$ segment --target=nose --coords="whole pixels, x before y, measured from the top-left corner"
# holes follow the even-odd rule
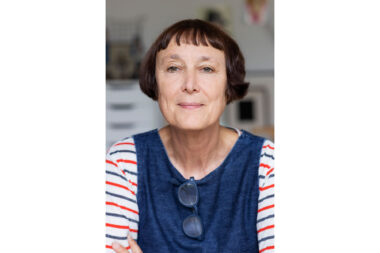
[[[199,92],[199,88],[197,80],[197,77],[195,71],[187,71],[184,79],[183,84],[182,91],[186,92],[190,94],[194,93],[195,92]]]

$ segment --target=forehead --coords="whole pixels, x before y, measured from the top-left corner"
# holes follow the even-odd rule
[[[175,59],[179,59],[187,57],[193,57],[202,58],[202,60],[218,60],[216,61],[224,60],[225,55],[223,51],[213,47],[209,44],[205,46],[201,44],[195,45],[190,42],[184,41],[186,40],[181,40],[180,45],[176,44],[175,38],[172,38],[166,48],[159,51],[157,54],[156,60]]]

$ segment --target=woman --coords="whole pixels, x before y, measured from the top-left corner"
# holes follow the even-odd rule
[[[107,198],[106,203],[107,251],[120,253],[131,252],[264,252],[269,253],[274,251],[273,240],[273,185],[273,143],[243,130],[225,128],[218,123],[227,103],[244,97],[249,84],[244,81],[245,74],[244,59],[235,41],[220,29],[209,23],[199,20],[185,20],[172,25],[163,32],[153,44],[147,53],[141,68],[140,85],[143,92],[158,102],[161,111],[168,123],[166,127],[129,137],[114,144],[107,153]]]

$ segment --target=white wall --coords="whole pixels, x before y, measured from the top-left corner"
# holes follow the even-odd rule
[[[144,20],[144,26],[142,34],[145,48],[146,50],[163,29],[177,21],[188,18],[198,18],[199,8],[221,3],[222,1],[216,0],[125,0],[106,0],[107,7],[106,10],[107,20],[129,20],[143,16]],[[270,21],[266,26],[248,25],[244,23],[243,15],[244,13],[244,0],[227,0],[223,2],[231,8],[232,22],[232,35],[241,48],[246,60],[246,67],[248,71],[274,70],[274,64],[273,20],[273,0],[269,0],[269,13],[268,17]]]

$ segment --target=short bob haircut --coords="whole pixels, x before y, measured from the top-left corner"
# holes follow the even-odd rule
[[[197,19],[190,19],[177,22],[163,31],[152,45],[146,54],[141,64],[139,80],[141,90],[148,96],[154,100],[158,100],[158,88],[155,75],[156,59],[157,53],[161,50],[165,50],[173,37],[179,47],[181,41],[188,44],[208,46],[209,45],[224,52],[226,63],[227,82],[226,95],[227,104],[235,100],[243,98],[246,94],[248,89],[249,83],[244,81],[245,75],[245,60],[236,42],[228,35],[218,27],[208,22]]]

